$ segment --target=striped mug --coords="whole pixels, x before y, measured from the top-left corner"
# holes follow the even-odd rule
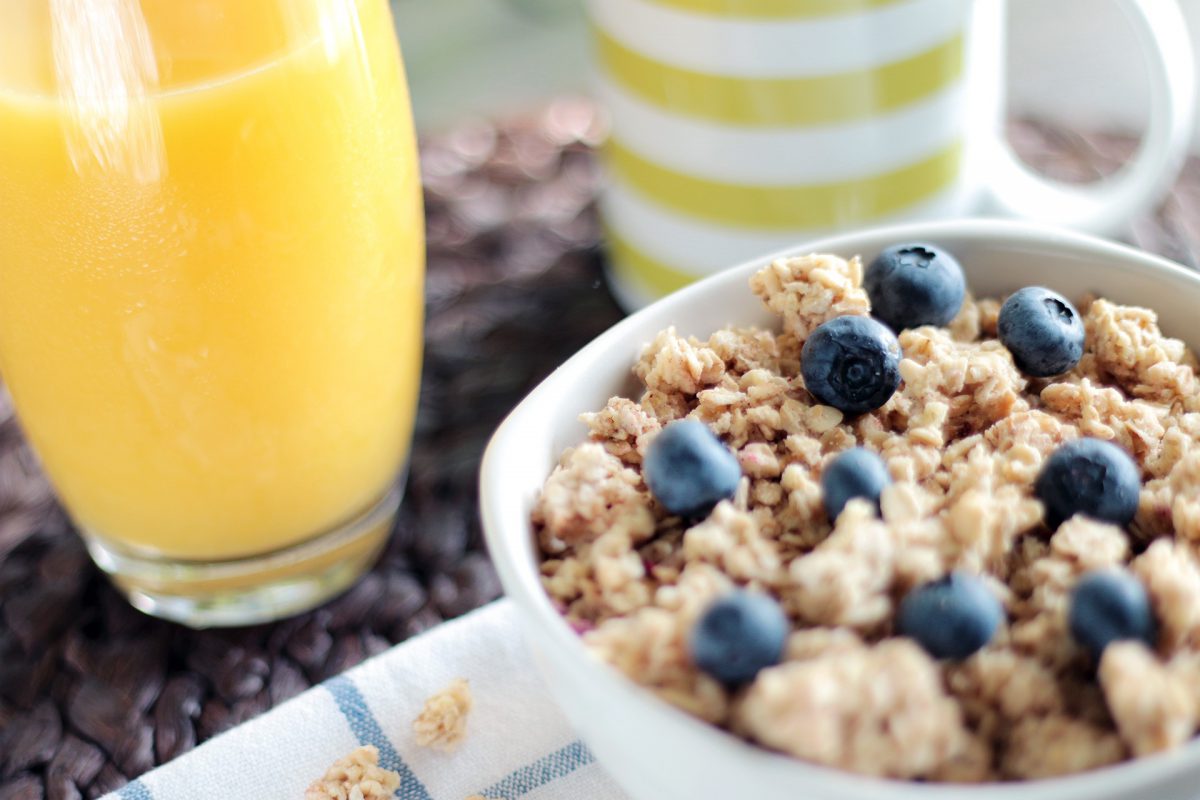
[[[913,219],[987,213],[1021,216],[1099,233],[1114,233],[1165,193],[1185,157],[1191,127],[1194,81],[1192,55],[1182,14],[1174,0],[1115,0],[1127,13],[1148,65],[1150,120],[1138,152],[1120,172],[1097,184],[1070,187],[1045,180],[1024,169],[1000,136],[1003,106],[1003,0],[588,0],[598,93],[611,118],[611,136],[604,151],[609,180],[602,206],[610,252],[610,282],[623,305],[633,309],[713,271],[836,229]]]

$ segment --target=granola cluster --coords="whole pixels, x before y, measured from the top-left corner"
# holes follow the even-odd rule
[[[373,746],[363,746],[356,749],[330,766],[325,775],[312,783],[305,792],[305,800],[386,800],[393,797],[400,784],[400,774],[379,766],[379,751]]]
[[[441,690],[428,698],[412,725],[417,745],[447,752],[455,750],[465,738],[468,717],[473,705],[473,698],[467,679],[457,678]]]
[[[782,319],[780,331],[727,327],[703,341],[667,329],[647,346],[632,370],[645,388],[639,399],[612,398],[604,409],[583,415],[591,438],[566,453],[546,484],[533,513],[544,587],[591,651],[669,702],[757,743],[807,760],[887,777],[945,781],[1018,780],[1071,773],[1174,747],[1194,735],[1200,723],[1200,397],[1196,359],[1180,341],[1163,336],[1152,311],[1084,297],[1085,354],[1075,369],[1054,379],[1027,379],[995,337],[999,303],[969,298],[947,328],[921,327],[900,333],[902,386],[880,410],[851,419],[812,400],[799,374],[800,348],[815,327],[836,316],[869,314],[860,261],[814,255],[775,261],[751,279],[751,289]],[[1043,462],[1061,443],[1082,436],[1111,440],[1133,455],[1144,478],[1138,514],[1127,530],[1076,516],[1051,533],[1031,488]],[[781,603],[793,627],[784,660],[735,693],[691,665],[685,637],[708,603],[737,586],[770,593]],[[665,424],[685,417],[703,421],[735,452],[744,473],[737,494],[698,523],[671,516],[653,499],[640,475],[645,449]],[[891,635],[896,606],[908,589],[958,569],[985,577],[1005,606],[1007,620],[989,646],[962,662],[937,662],[911,641]],[[1133,642],[1114,644],[1095,665],[1066,631],[1070,589],[1082,573],[1109,565],[1126,565],[1147,587],[1161,629],[1157,651]],[[880,515],[863,500],[851,501],[833,524],[824,514],[820,486],[821,466],[836,453],[858,444],[881,454],[895,482],[882,495]]]

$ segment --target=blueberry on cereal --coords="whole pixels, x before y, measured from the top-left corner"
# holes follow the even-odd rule
[[[1085,330],[1078,311],[1066,298],[1046,288],[1034,286],[1021,289],[1005,300],[1000,310],[997,325],[999,339],[1010,352],[1016,365],[1023,373],[1035,377],[1049,377],[1067,372],[1078,363],[1083,353]]]
[[[828,321],[817,327],[805,342],[801,354],[801,373],[806,387],[819,403],[834,407],[848,415],[857,415],[877,409],[886,403],[900,384],[899,364],[901,353],[897,338],[885,325],[867,316],[841,316]]]
[[[1047,458],[1035,482],[1034,492],[1044,505],[1047,525],[1053,529],[1077,513],[1102,521],[1124,526],[1132,520],[1137,510],[1141,486],[1139,468],[1125,451],[1113,443],[1093,438],[1081,438],[1061,445]]]
[[[1157,626],[1146,590],[1135,576],[1123,569],[1105,569],[1089,572],[1080,579],[1071,593],[1068,614],[1068,625],[1072,637],[1098,661],[1107,645],[1117,640],[1138,640],[1153,648],[1156,642]]]
[[[965,295],[965,280],[960,266],[956,259],[941,248],[925,243],[906,243],[892,246],[884,250],[870,263],[865,271],[863,285],[869,297],[873,314],[896,331],[926,325],[944,326],[950,322],[961,308]]]
[[[735,591],[715,601],[699,618],[688,640],[688,649],[693,662],[697,668],[729,687],[736,687],[753,681],[760,670],[779,663],[789,631],[788,621],[776,601],[767,595],[745,591]]]
[[[821,476],[821,486],[823,505],[830,522],[835,522],[847,503],[852,499],[861,498],[871,501],[878,511],[880,495],[892,481],[886,466],[880,455],[861,447],[855,447],[839,453],[827,463]]]
[[[736,457],[705,424],[697,420],[680,420],[668,424],[648,445],[643,464],[643,476],[652,494],[670,514],[688,517],[705,516],[720,500],[732,498],[741,477],[741,469]]]
[[[977,577],[961,572],[952,572],[944,577],[916,588],[909,592],[901,602],[896,619],[896,634],[914,639],[933,657],[941,659],[964,659],[981,649],[991,640],[1004,617],[1003,608],[993,592]]]

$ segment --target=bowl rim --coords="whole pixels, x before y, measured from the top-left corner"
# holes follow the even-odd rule
[[[768,773],[792,772],[799,787],[806,778],[851,796],[885,792],[895,798],[950,798],[968,786],[973,793],[997,799],[1047,800],[1064,796],[1079,797],[1137,791],[1152,783],[1167,781],[1200,767],[1200,735],[1175,750],[1136,758],[1084,772],[1048,778],[977,784],[923,782],[875,777],[810,762],[753,745],[670,704],[589,654],[542,588],[535,563],[527,563],[514,546],[518,536],[531,537],[527,509],[520,530],[513,530],[513,504],[524,505],[521,496],[504,496],[506,452],[521,445],[520,431],[539,420],[540,407],[587,371],[587,366],[651,317],[663,317],[728,284],[744,285],[750,274],[774,259],[817,252],[845,253],[865,249],[862,242],[954,239],[1048,248],[1127,263],[1132,269],[1148,271],[1200,295],[1200,275],[1164,258],[1124,244],[1044,224],[991,218],[970,219],[907,223],[846,232],[803,242],[741,263],[704,278],[633,313],[597,336],[552,372],[509,413],[492,436],[481,462],[479,481],[480,513],[487,545],[506,594],[518,608],[524,626],[536,626],[543,638],[584,674],[587,682],[621,702],[635,705],[636,713],[655,716],[669,725],[690,727],[690,735],[705,737],[747,760],[744,765]]]

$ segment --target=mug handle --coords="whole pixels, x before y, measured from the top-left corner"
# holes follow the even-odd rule
[[[1036,175],[1020,162],[1009,145],[998,136],[995,151],[988,160],[988,192],[993,210],[1005,215],[1036,219],[1102,235],[1120,234],[1130,221],[1165,196],[1183,164],[1191,138],[1195,95],[1195,67],[1185,19],[1177,3],[1166,0],[1115,0],[1132,24],[1150,74],[1149,122],[1136,153],[1112,176],[1087,186],[1072,186]]]

